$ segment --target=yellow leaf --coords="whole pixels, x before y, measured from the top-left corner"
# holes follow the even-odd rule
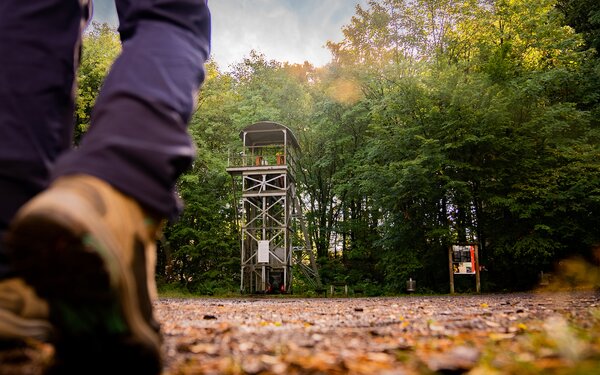
[[[514,333],[491,333],[490,332],[489,337],[492,341],[498,341],[514,339],[515,335]]]

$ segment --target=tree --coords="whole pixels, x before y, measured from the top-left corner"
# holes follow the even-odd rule
[[[589,48],[593,48],[597,51],[600,51],[600,5],[597,1],[591,0],[558,0],[556,6],[566,16],[566,23],[575,29],[578,33],[582,33]]]
[[[117,31],[105,23],[101,24],[96,22],[92,22],[90,31],[83,35],[81,60],[77,74],[77,92],[75,118],[76,122],[74,138],[77,144],[89,126],[92,110],[98,94],[104,80],[112,64],[122,50]]]
[[[232,86],[233,79],[228,75],[220,73],[215,63],[210,60],[206,65],[206,80],[199,97],[197,111],[193,114],[189,127],[189,131],[196,145],[197,152],[192,168],[181,176],[177,184],[177,191],[184,204],[184,209],[180,217],[166,228],[164,241],[159,252],[159,275],[165,282],[175,282],[193,292],[204,294],[222,293],[235,290],[239,279],[238,229],[235,225],[235,205],[233,201],[230,179],[226,171],[226,164],[228,147],[237,136],[231,115],[237,99]]]
[[[337,45],[333,52],[344,56],[339,63],[361,73],[356,76],[370,100],[369,138],[362,149],[363,165],[351,183],[361,186],[381,213],[381,269],[388,289],[400,291],[407,276],[419,272],[426,285],[439,289],[445,277],[430,277],[445,271],[444,260],[447,247],[451,243],[477,240],[483,245],[482,261],[492,263],[493,281],[500,287],[526,287],[535,281],[537,272],[561,257],[589,248],[597,239],[588,228],[593,222],[586,213],[597,211],[596,192],[592,185],[597,183],[597,140],[588,115],[572,103],[582,82],[579,70],[587,55],[579,52],[580,38],[564,26],[551,1],[470,2],[447,18],[445,32],[439,37],[431,34],[435,27],[421,28],[420,40],[437,40],[434,58],[417,58],[420,54],[406,54],[400,60],[388,59],[374,69],[364,65],[364,49],[382,51],[395,45],[389,42],[385,48],[355,35],[381,35],[381,25],[366,20],[385,20],[389,32],[393,14],[381,15],[399,4],[424,6],[433,2],[396,2],[392,3],[371,1],[374,10],[358,12],[363,22],[353,20],[351,37]],[[510,285],[502,275],[518,267],[522,277]],[[592,196],[582,196],[580,186],[588,187]],[[422,8],[411,14],[428,14]]]

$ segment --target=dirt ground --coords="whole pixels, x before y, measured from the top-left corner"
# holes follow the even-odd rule
[[[288,297],[219,299],[211,298],[183,299],[162,299],[156,302],[156,313],[164,333],[165,375],[188,374],[473,374],[600,374],[600,294],[592,292],[574,292],[460,296],[413,296],[386,298],[292,298]],[[39,374],[50,360],[53,347],[40,343],[30,343],[18,351],[0,350],[0,374]]]

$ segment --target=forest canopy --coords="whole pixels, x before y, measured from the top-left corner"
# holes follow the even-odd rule
[[[158,274],[162,282],[175,284],[199,294],[225,293],[239,290],[239,237],[231,179],[226,171],[228,150],[239,148],[239,131],[248,125],[265,119],[283,124],[294,131],[302,150],[295,176],[323,282],[345,281],[371,295],[404,293],[407,279],[417,279],[420,292],[448,292],[448,246],[457,243],[479,243],[483,291],[526,290],[537,284],[540,272],[553,272],[562,260],[577,257],[596,264],[600,255],[600,60],[600,3],[595,0],[373,0],[357,8],[351,22],[343,27],[343,40],[326,43],[333,59],[324,67],[268,60],[257,50],[226,70],[209,60],[207,74],[189,130],[197,146],[197,157],[192,168],[180,178],[177,188],[186,205],[181,219],[168,225],[160,245]],[[79,78],[77,120],[78,137],[87,128],[93,103],[101,82],[120,49],[116,31],[96,23],[86,35]],[[462,286],[466,291],[474,285],[469,282]]]

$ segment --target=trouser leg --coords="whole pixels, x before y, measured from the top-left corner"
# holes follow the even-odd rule
[[[57,156],[70,146],[73,126],[73,90],[76,49],[80,35],[81,9],[78,0],[38,0],[34,1],[12,0],[0,0],[0,237],[4,233],[11,219],[20,206],[44,188],[48,182],[50,170]],[[0,278],[7,276],[8,268],[5,251],[0,240]]]
[[[187,131],[187,126],[193,110],[196,92],[204,77],[203,64],[208,59],[210,40],[210,17],[208,8],[204,0],[117,0],[120,23],[119,30],[123,44],[122,53],[115,62],[104,83],[92,113],[91,124],[78,149],[60,158],[54,171],[54,176],[82,173],[93,175],[107,181],[118,189],[134,198],[149,210],[164,216],[173,216],[177,209],[177,202],[173,193],[174,184],[179,176],[191,163],[195,150]]]

